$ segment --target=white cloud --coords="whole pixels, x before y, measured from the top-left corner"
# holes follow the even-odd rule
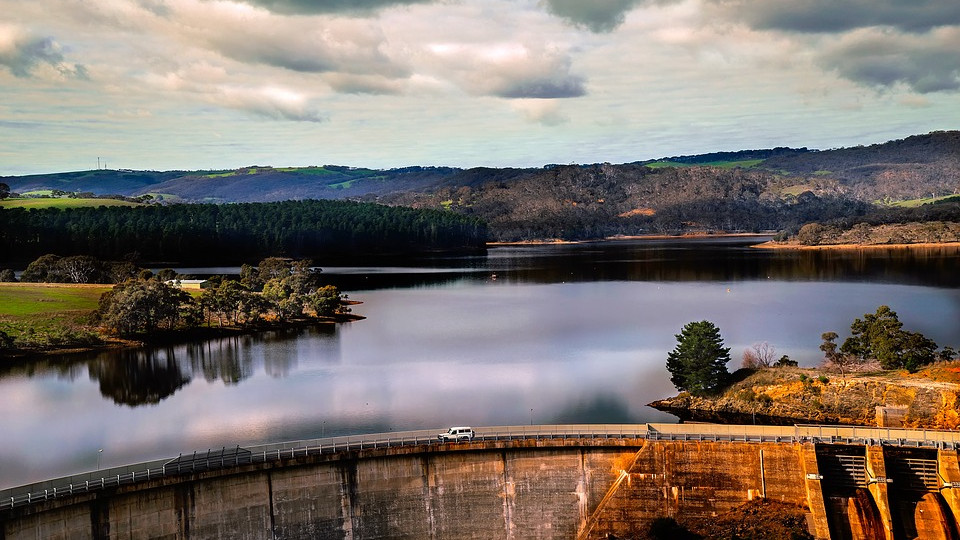
[[[470,94],[510,98],[562,98],[579,97],[587,94],[583,77],[571,73],[571,61],[569,56],[558,47],[552,45],[534,46],[514,42],[481,44],[435,43],[427,46],[428,61],[439,75],[454,81]]]
[[[195,65],[178,72],[149,76],[144,79],[145,83],[167,93],[190,94],[197,100],[222,107],[251,113],[266,118],[298,121],[321,122],[327,120],[312,104],[308,96],[289,89],[277,86],[243,86],[230,83],[225,71],[209,65]]]

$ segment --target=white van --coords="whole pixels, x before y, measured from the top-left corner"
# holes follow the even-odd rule
[[[452,427],[446,432],[438,434],[438,439],[442,442],[455,441],[453,442],[465,440],[468,441],[474,439],[475,433],[471,427],[461,426],[456,427]]]

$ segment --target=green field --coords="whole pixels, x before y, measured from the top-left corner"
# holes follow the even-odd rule
[[[24,208],[28,209],[49,208],[71,208],[88,207],[111,206],[141,206],[143,204],[113,199],[89,199],[67,198],[16,198],[0,200],[0,208]]]
[[[90,315],[97,308],[100,295],[113,285],[34,284],[36,283],[0,283],[0,331],[12,338],[18,348],[43,350],[91,345],[100,341],[97,333],[90,325]]]
[[[311,167],[289,167],[274,169],[281,172],[292,172],[300,174],[315,176],[324,176],[336,173],[330,171],[323,167],[317,167],[313,166]]]
[[[15,317],[42,315],[53,315],[65,312],[81,310],[85,312],[97,309],[100,294],[112,288],[112,285],[43,284],[39,283],[0,283],[0,319]]]
[[[655,161],[657,162],[646,163],[645,166],[649,168],[656,169],[662,168],[679,167],[686,167],[690,165],[682,163],[667,161]]]

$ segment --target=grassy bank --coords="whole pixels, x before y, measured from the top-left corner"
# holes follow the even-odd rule
[[[148,335],[137,335],[134,341],[102,335],[92,321],[93,313],[97,308],[100,296],[114,285],[92,284],[0,283],[0,329],[13,343],[0,343],[0,355],[24,358],[42,354],[125,346],[136,346],[145,343],[171,343],[223,336],[258,332],[265,330],[361,320],[363,317],[347,313],[329,317],[305,316],[287,320],[278,320],[269,317],[249,325],[220,327],[214,318],[202,325],[191,328],[154,332]],[[194,297],[200,296],[201,291],[198,287],[187,291]]]
[[[90,324],[90,314],[96,309],[101,294],[110,289],[111,285],[52,284],[30,283],[0,283],[0,330],[14,340],[14,344],[18,349],[37,350],[64,347],[81,347],[99,344],[101,340]]]

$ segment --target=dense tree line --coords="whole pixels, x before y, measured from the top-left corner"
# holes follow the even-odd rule
[[[270,203],[172,205],[168,206],[53,209],[0,209],[0,257],[7,261],[25,262],[47,253],[66,255],[88,255],[102,259],[120,260],[134,252],[144,261],[165,261],[196,264],[213,263],[234,263],[271,256],[310,257],[357,252],[400,252],[482,246],[486,239],[486,226],[478,219],[443,211],[422,210],[342,201],[307,200]]]

